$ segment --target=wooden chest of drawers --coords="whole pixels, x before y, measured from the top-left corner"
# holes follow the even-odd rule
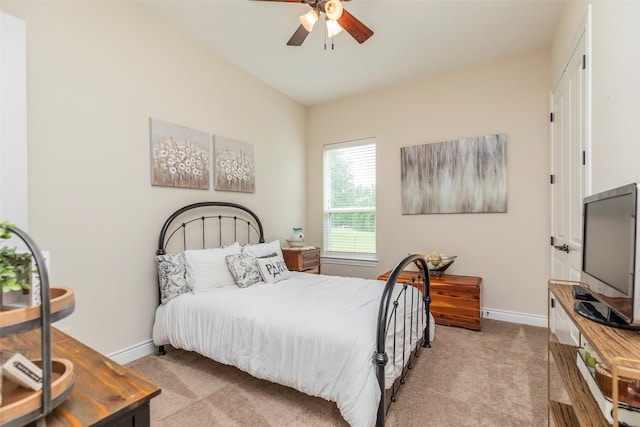
[[[482,278],[478,277],[450,275],[444,274],[439,277],[430,277],[430,293],[432,298],[431,311],[437,324],[457,326],[480,331],[482,319],[481,312],[481,292]],[[403,271],[397,282],[408,282],[415,273],[408,271]],[[378,276],[378,280],[389,280],[390,271]],[[422,286],[421,280],[415,285]]]
[[[308,249],[302,248],[298,249],[294,248],[282,248],[284,260],[289,270],[316,274],[320,274],[320,248],[314,248]]]

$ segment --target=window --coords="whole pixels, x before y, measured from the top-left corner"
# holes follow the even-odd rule
[[[374,260],[376,253],[376,146],[374,137],[366,139],[328,145],[324,146],[324,240],[323,245],[325,257],[349,259]]]

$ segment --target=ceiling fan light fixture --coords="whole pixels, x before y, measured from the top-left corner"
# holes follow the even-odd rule
[[[325,13],[328,19],[334,21],[342,17],[343,11],[343,6],[341,0],[330,0],[325,3],[324,8]]]
[[[333,37],[338,34],[343,30],[343,27],[335,20],[327,19],[326,22],[327,32],[327,36],[329,37]]]
[[[319,17],[318,13],[313,9],[311,9],[306,13],[300,16],[300,22],[303,27],[309,32],[311,32],[313,28]]]

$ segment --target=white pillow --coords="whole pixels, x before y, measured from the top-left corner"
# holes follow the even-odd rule
[[[238,242],[226,247],[200,250],[188,250],[184,252],[186,268],[187,285],[191,288],[194,293],[206,292],[218,288],[226,286],[236,286],[235,281],[228,268],[225,258],[228,255],[241,253],[241,248]]]
[[[242,250],[242,253],[248,255],[253,256],[257,258],[264,257],[275,253],[283,258],[283,255],[280,244],[280,240],[275,240],[275,241],[268,243],[253,244],[245,245]]]
[[[268,283],[275,283],[281,280],[289,278],[289,272],[282,256],[276,254],[275,256],[263,258],[257,258],[256,260],[260,269],[261,274],[264,280]]]

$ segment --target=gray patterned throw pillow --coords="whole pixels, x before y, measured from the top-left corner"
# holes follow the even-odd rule
[[[186,270],[184,258],[182,254],[170,254],[166,255],[159,255],[155,257],[158,267],[159,284],[160,288],[161,302],[163,304],[180,295],[190,291],[186,283]]]
[[[225,260],[231,273],[235,280],[237,285],[241,288],[245,288],[249,286],[262,281],[256,258],[252,256],[244,254],[233,254],[225,256]]]

